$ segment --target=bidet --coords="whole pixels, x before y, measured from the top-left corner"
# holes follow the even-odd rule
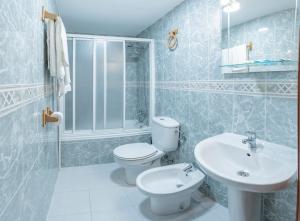
[[[186,210],[190,207],[191,199],[193,192],[197,190],[203,181],[205,176],[202,172],[195,168],[191,164],[183,163],[181,164],[175,164],[167,166],[160,167],[147,170],[140,174],[137,178],[137,185],[140,190],[146,195],[150,197],[150,204],[152,212],[159,215],[167,215]],[[186,176],[187,171],[189,171],[189,175]]]

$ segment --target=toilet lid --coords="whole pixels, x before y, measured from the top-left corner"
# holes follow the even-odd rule
[[[143,159],[148,158],[154,155],[158,152],[156,148],[153,146],[147,143],[131,143],[133,144],[128,144],[120,146],[116,148],[115,148],[113,152],[115,156],[122,159],[131,160]]]

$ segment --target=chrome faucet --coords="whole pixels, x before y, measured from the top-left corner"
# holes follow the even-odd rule
[[[256,142],[256,134],[255,132],[247,131],[246,134],[248,138],[243,140],[242,141],[243,144],[247,144],[247,142],[249,147],[252,152],[256,152],[257,147]]]
[[[183,167],[183,172],[187,173],[186,174],[186,176],[188,176],[190,172],[194,171],[193,165],[192,164],[188,164],[184,169]]]

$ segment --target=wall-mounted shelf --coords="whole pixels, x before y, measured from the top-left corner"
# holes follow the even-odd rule
[[[292,71],[296,71],[297,69],[297,61],[289,60],[260,60],[256,61],[252,61],[244,63],[238,64],[221,65],[223,74],[230,73],[241,73],[262,72],[273,72]]]

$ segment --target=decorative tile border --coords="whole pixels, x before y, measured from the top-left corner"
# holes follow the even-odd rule
[[[285,81],[266,81],[262,80],[258,81],[235,81],[225,80],[223,81],[170,81],[162,81],[156,82],[156,88],[159,89],[180,90],[185,91],[208,91],[218,93],[254,95],[280,96],[289,97],[293,98],[297,96],[297,82],[295,81],[283,80]]]
[[[156,88],[161,89],[179,90],[188,91],[211,91],[217,93],[223,93],[253,95],[282,96],[295,98],[297,95],[297,81],[288,81],[283,81],[180,81],[162,81],[156,82]],[[40,99],[53,93],[53,89],[51,85],[38,84],[33,85],[10,85],[0,86],[0,117],[1,117],[25,105]],[[145,81],[133,81],[125,83],[127,87],[149,87],[149,82]]]
[[[52,87],[50,85],[38,84],[35,84],[31,85],[7,85],[1,86],[0,84],[0,117],[1,117],[8,114],[13,111],[23,106],[38,100],[43,97],[50,95],[53,91]]]

